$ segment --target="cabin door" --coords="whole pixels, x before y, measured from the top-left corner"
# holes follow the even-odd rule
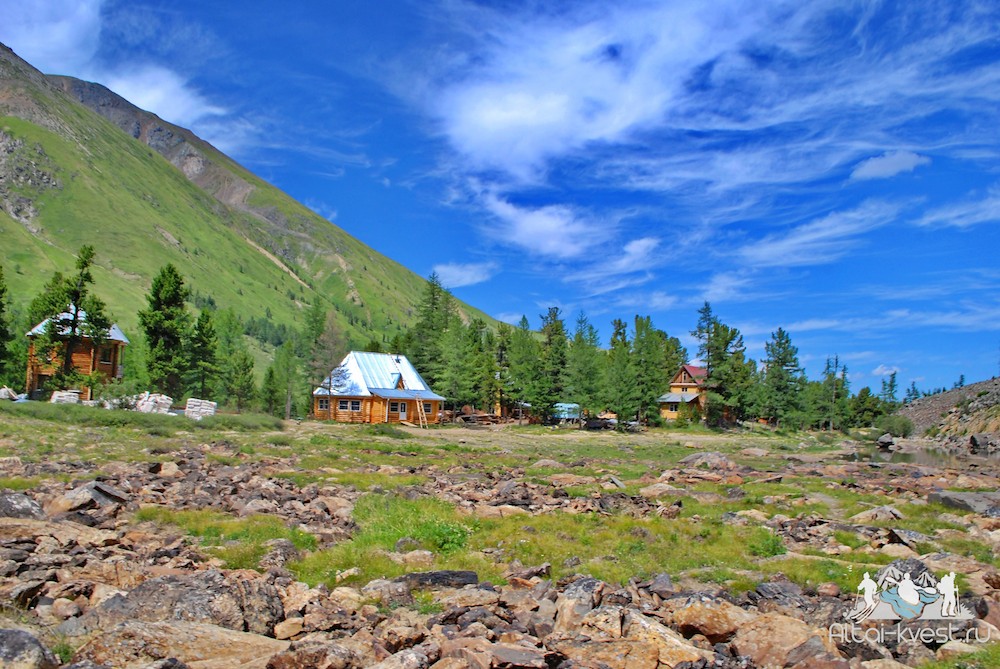
[[[407,420],[407,410],[408,402],[399,402],[399,418],[402,422]]]

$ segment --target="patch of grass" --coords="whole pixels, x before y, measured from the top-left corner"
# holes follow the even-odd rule
[[[949,552],[972,558],[984,564],[995,566],[1000,566],[1000,561],[990,546],[979,540],[972,539],[952,538],[947,538],[940,541],[942,548]]]
[[[751,555],[762,557],[771,557],[785,554],[787,550],[782,541],[781,537],[763,528],[758,528],[750,538],[748,545],[748,549]]]
[[[206,417],[199,421],[193,421],[194,428],[201,430],[216,430],[223,431],[228,430],[245,432],[268,431],[281,431],[285,428],[282,420],[273,416],[261,414],[218,414]],[[190,423],[188,429],[192,426]]]
[[[296,528],[288,528],[281,519],[274,516],[260,515],[238,518],[219,512],[208,510],[176,511],[163,507],[147,506],[136,512],[135,520],[139,522],[148,521],[176,526],[193,536],[200,538],[203,545],[225,562],[226,567],[232,569],[256,569],[260,559],[266,552],[265,542],[280,538],[289,539],[299,550],[314,550],[317,544],[315,537]]]
[[[0,478],[0,490],[6,489],[12,491],[21,491],[28,490],[34,487],[38,484],[39,480],[38,478],[31,478],[12,477],[8,478]]]
[[[853,549],[859,548],[868,544],[866,540],[856,533],[842,530],[836,530],[832,533],[834,537],[839,544],[848,546]]]
[[[725,586],[728,591],[734,594],[756,590],[755,589],[761,580],[746,573],[737,572],[725,567],[713,567],[692,575],[700,581],[710,583],[714,583]]]
[[[52,404],[45,402],[26,402],[22,403],[0,402],[0,414],[58,423],[68,423],[78,427],[131,427],[149,432],[151,429],[157,433],[153,436],[170,436],[176,433],[178,429],[189,429],[194,422],[175,416],[156,414],[150,414],[121,410],[109,410],[81,405],[63,404]]]
[[[389,424],[374,424],[368,425],[361,429],[361,433],[376,436],[384,436],[396,439],[412,439],[413,435],[401,429]]]
[[[327,474],[324,478],[329,482],[347,486],[352,486],[358,490],[368,490],[377,487],[387,490],[408,486],[419,485],[427,481],[427,477],[420,475],[398,475],[379,472],[343,472]]]
[[[991,643],[974,653],[947,660],[930,662],[921,665],[921,669],[994,669],[1000,666],[1000,643]]]
[[[776,558],[762,562],[757,568],[765,574],[776,575],[781,574],[805,589],[811,589],[825,582],[832,582],[837,584],[843,592],[853,592],[857,586],[863,569],[855,565],[842,563],[831,559],[815,559],[791,556],[786,558]]]

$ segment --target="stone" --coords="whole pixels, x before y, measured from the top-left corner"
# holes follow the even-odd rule
[[[355,652],[338,643],[334,643],[322,641],[309,641],[294,644],[288,649],[273,655],[267,662],[266,669],[353,669],[361,665]]]
[[[949,507],[972,511],[979,514],[987,514],[991,509],[1000,505],[1000,492],[966,492],[936,491],[928,495],[928,502],[942,504]]]
[[[76,511],[127,504],[130,498],[128,494],[103,482],[91,481],[72,490],[59,497],[51,500],[45,507],[46,513],[50,516]]]
[[[556,603],[557,610],[555,624],[555,632],[560,633],[570,632],[578,626],[586,614],[596,607],[599,602],[601,593],[605,586],[603,582],[591,577],[586,577],[578,580],[569,585],[558,597]]]
[[[426,654],[414,649],[408,649],[392,655],[388,658],[369,667],[369,669],[427,669],[430,663]]]
[[[126,620],[134,620],[151,622],[175,620],[183,620],[210,623],[229,629],[267,635],[273,634],[274,626],[284,618],[284,610],[277,589],[270,583],[255,573],[228,572],[224,574],[216,569],[181,576],[166,576],[147,580],[124,596],[111,597],[78,618],[69,620],[58,628],[62,633],[74,636]]]
[[[100,633],[78,650],[74,658],[78,660],[87,660],[121,669],[137,669],[151,662],[173,657],[187,664],[195,664],[200,669],[264,669],[272,656],[288,649],[288,642],[199,622],[179,621],[146,622],[128,621]]]
[[[299,616],[294,618],[288,618],[274,626],[273,634],[275,638],[280,640],[289,639],[301,633],[304,627],[304,619]]]
[[[889,522],[900,519],[904,516],[898,510],[891,506],[881,506],[861,512],[849,518],[851,522],[862,524],[868,524],[882,522]]]
[[[649,643],[657,650],[658,663],[671,667],[683,662],[696,662],[713,659],[714,653],[700,649],[686,642],[680,635],[664,625],[632,609],[626,609],[623,618],[623,632],[626,639]]]
[[[896,444],[893,435],[887,432],[881,435],[876,441],[877,446],[882,449],[889,449]]]
[[[839,597],[841,593],[840,587],[836,583],[829,582],[823,583],[817,586],[816,591],[818,595],[826,597]]]
[[[7,669],[56,669],[61,664],[54,654],[29,632],[17,629],[0,629],[0,667]]]
[[[722,599],[685,598],[665,601],[664,608],[671,612],[671,624],[685,636],[689,637],[696,633],[703,634],[711,643],[727,642],[741,626],[753,620],[756,616]]]
[[[878,659],[863,661],[861,663],[862,669],[911,669],[907,666],[892,659],[884,658],[882,659]]]
[[[682,492],[681,489],[666,483],[655,483],[639,489],[639,494],[644,497],[650,499],[673,495]]]
[[[658,648],[649,642],[626,639],[607,642],[593,642],[586,640],[566,639],[552,641],[549,646],[566,657],[575,664],[569,666],[581,669],[657,669],[660,665]]]
[[[547,653],[543,650],[504,643],[496,643],[489,648],[493,656],[492,667],[496,669],[545,669],[549,666],[546,660]]]
[[[15,518],[27,518],[41,520],[45,517],[42,508],[36,501],[21,493],[2,493],[0,496],[0,517]]]
[[[812,637],[819,637],[825,648],[831,653],[836,653],[837,649],[829,640],[825,632],[811,627],[800,620],[772,612],[763,614],[739,629],[731,641],[731,648],[734,653],[741,656],[748,656],[758,667],[784,667],[790,653],[796,648],[807,642]]]
[[[694,454],[687,456],[679,461],[679,464],[692,468],[703,467],[713,471],[728,470],[736,469],[737,465],[725,455],[719,452],[709,451]]]
[[[457,588],[472,584],[473,585],[479,582],[478,576],[475,571],[461,570],[440,570],[438,571],[409,573],[395,579],[395,582],[404,583],[411,588],[437,588],[446,587]]]
[[[935,655],[938,660],[946,660],[954,658],[979,651],[983,647],[972,644],[956,640],[952,640],[947,642],[938,648]]]

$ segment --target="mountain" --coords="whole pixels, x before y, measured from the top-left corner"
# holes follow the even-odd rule
[[[138,338],[136,312],[142,307],[153,276],[166,262],[174,263],[199,301],[211,297],[219,308],[232,307],[245,318],[271,318],[273,322],[301,326],[306,308],[318,299],[332,312],[355,347],[374,339],[386,342],[412,322],[427,281],[385,257],[256,176],[194,134],[138,108],[102,86],[66,77],[44,75],[0,44],[0,239],[0,258],[15,306],[28,303],[54,271],[71,271],[74,253],[83,243],[96,246],[95,292],[107,302],[114,317],[134,340]],[[458,305],[463,317],[488,317],[465,304]]]

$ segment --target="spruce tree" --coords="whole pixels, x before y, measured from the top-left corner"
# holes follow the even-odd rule
[[[608,354],[606,383],[606,402],[608,409],[617,415],[617,426],[619,430],[624,430],[628,423],[636,417],[639,406],[639,400],[635,375],[635,365],[631,362],[632,346],[628,339],[627,326],[625,322],[616,318],[612,324],[613,331]]]
[[[541,356],[539,362],[539,374],[534,394],[533,411],[544,422],[548,422],[554,414],[554,405],[562,400],[568,348],[568,342],[559,307],[550,307],[546,314],[542,315],[542,335]]]
[[[675,370],[670,367],[667,359],[666,334],[654,328],[650,316],[641,317],[637,315],[634,321],[631,362],[633,367],[632,375],[635,381],[635,395],[638,402],[638,419],[648,422],[659,422],[659,407],[657,399],[669,389],[670,376]]]
[[[801,395],[805,380],[797,355],[798,349],[792,344],[788,333],[779,327],[765,345],[766,359],[761,399],[760,414],[780,426],[785,424],[791,416],[801,412]]]
[[[166,264],[153,279],[147,298],[148,308],[138,312],[140,324],[144,330],[148,348],[147,367],[151,384],[159,391],[174,398],[179,398],[183,393],[183,378],[188,369],[189,361],[186,345],[190,332],[191,319],[185,303],[189,293],[179,272],[173,264]]]
[[[201,399],[211,399],[213,384],[219,372],[217,360],[218,338],[212,321],[211,312],[205,309],[199,315],[192,332],[189,353],[189,382],[188,386],[191,392]]]
[[[253,357],[244,345],[236,349],[227,362],[223,378],[227,394],[231,400],[235,402],[237,413],[241,413],[255,399],[256,389],[253,371],[254,367]]]
[[[535,401],[535,393],[541,373],[540,364],[541,347],[531,331],[526,317],[523,315],[518,325],[511,334],[510,341],[509,369],[510,383],[510,395],[516,403],[533,405]]]
[[[581,312],[576,321],[574,333],[567,354],[566,389],[566,399],[580,405],[582,413],[588,416],[595,415],[602,408],[603,354],[599,347],[599,335],[597,329],[590,323],[585,314]]]

